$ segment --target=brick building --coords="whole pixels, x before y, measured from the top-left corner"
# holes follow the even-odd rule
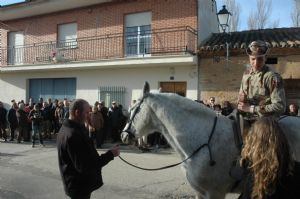
[[[153,90],[161,87],[163,92],[174,92],[192,99],[198,99],[198,75],[197,46],[213,32],[218,32],[215,1],[209,0],[93,0],[87,1],[83,0],[32,0],[24,2],[0,7],[0,89],[2,94],[0,100],[8,104],[13,99],[27,101],[31,96],[36,102],[39,97],[63,99],[83,98],[92,103],[98,100],[105,100],[108,105],[113,99],[127,107],[133,99],[139,97],[144,81],[148,80]]]

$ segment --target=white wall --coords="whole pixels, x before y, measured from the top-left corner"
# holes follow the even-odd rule
[[[126,87],[125,104],[122,105],[127,108],[131,103],[132,99],[137,99],[141,94],[143,86],[145,81],[148,81],[152,90],[157,90],[159,86],[160,81],[187,81],[187,97],[194,100],[197,99],[197,75],[195,75],[195,66],[171,66],[149,67],[145,68],[141,66],[140,68],[113,69],[89,70],[84,71],[80,70],[52,72],[47,71],[42,73],[33,72],[19,73],[4,73],[0,74],[0,87],[1,93],[0,100],[9,105],[12,98],[18,101],[28,99],[28,79],[35,78],[54,78],[75,77],[77,82],[76,89],[76,98],[81,98],[85,99],[92,104],[98,100],[98,90],[99,86],[122,86]],[[175,68],[172,74],[170,70],[170,67]],[[170,80],[170,76],[174,76],[174,80]]]
[[[202,43],[201,42],[209,37],[211,33],[215,33],[219,32],[218,25],[218,21],[216,13],[217,12],[216,5],[215,1],[209,0],[198,0],[198,44]]]

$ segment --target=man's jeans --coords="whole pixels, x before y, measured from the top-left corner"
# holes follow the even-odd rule
[[[41,125],[32,125],[32,143],[34,146],[36,138],[36,134],[40,135],[39,136],[40,144],[43,144],[43,139],[41,133]]]

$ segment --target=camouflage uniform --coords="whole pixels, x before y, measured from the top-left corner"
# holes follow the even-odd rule
[[[246,70],[243,76],[240,89],[240,93],[246,94],[246,99],[244,99],[244,103],[249,103],[250,107],[250,112],[245,115],[249,119],[257,119],[258,117],[271,115],[278,116],[285,112],[286,105],[286,101],[282,77],[277,73],[273,71],[267,65],[263,65],[262,70],[254,72],[251,68]]]

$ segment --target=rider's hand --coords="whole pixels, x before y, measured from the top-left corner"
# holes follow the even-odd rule
[[[243,93],[239,93],[239,96],[238,101],[241,102],[246,103],[247,101],[247,93],[246,95],[243,91]]]
[[[117,145],[113,146],[110,150],[112,152],[114,156],[114,157],[119,156],[120,152],[120,150],[119,145]]]
[[[238,110],[239,110],[243,112],[250,112],[250,105],[248,103],[240,102],[238,104],[238,108],[237,106]]]

